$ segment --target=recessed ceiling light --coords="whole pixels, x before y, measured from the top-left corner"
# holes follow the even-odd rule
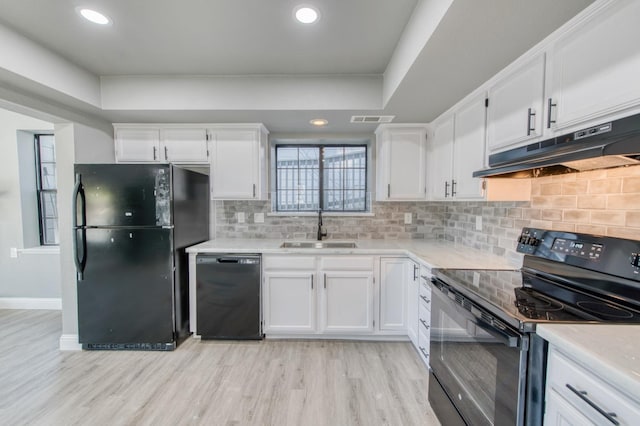
[[[300,22],[306,24],[310,24],[316,22],[319,18],[319,12],[314,8],[307,6],[301,6],[296,9],[294,14],[296,19]]]
[[[310,124],[320,127],[324,126],[328,124],[328,121],[325,119],[312,119],[311,121],[310,119]]]
[[[91,9],[85,8],[79,8],[78,11],[84,18],[93,23],[101,25],[107,25],[112,23],[111,19],[110,19],[105,15],[97,11]]]

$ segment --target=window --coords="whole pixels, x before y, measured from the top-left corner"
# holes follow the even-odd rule
[[[275,207],[277,212],[298,212],[322,210],[332,212],[366,212],[368,207],[367,192],[367,145],[276,145],[276,178]]]
[[[35,134],[35,146],[37,174],[36,178],[40,231],[40,245],[59,245],[58,225],[57,198],[56,164],[54,136],[49,134]]]

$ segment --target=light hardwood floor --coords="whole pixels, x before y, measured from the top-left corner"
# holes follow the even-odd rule
[[[410,344],[342,341],[298,341],[226,342],[189,339],[172,352],[126,352],[98,351],[62,352],[58,350],[61,317],[58,311],[0,310],[0,425],[7,425],[340,425],[439,425],[427,401],[427,371]]]

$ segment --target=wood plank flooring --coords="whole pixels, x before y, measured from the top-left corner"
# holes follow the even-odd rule
[[[427,401],[428,372],[409,343],[401,342],[308,341],[270,340],[259,342],[224,342],[189,339],[172,352],[62,352],[58,350],[61,319],[59,311],[0,310],[0,425],[318,425],[439,425]]]

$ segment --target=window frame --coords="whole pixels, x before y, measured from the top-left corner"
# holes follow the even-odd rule
[[[290,142],[279,142],[275,141],[273,145],[274,158],[273,165],[274,171],[273,176],[274,182],[273,186],[274,190],[273,196],[274,200],[272,204],[274,214],[291,214],[295,215],[317,212],[314,210],[278,210],[279,183],[278,178],[278,148],[319,148],[319,165],[318,202],[319,208],[323,213],[344,214],[370,214],[371,195],[369,189],[369,169],[371,160],[370,153],[370,144],[365,141],[358,141],[357,143],[346,141],[340,141],[324,143],[304,143],[304,141]],[[356,209],[326,210],[323,207],[325,198],[324,189],[325,185],[324,178],[324,148],[364,148],[364,157],[365,161],[364,170],[364,205],[363,209]],[[342,187],[341,191],[345,192],[351,188]],[[347,170],[346,167],[341,170]]]
[[[43,163],[41,157],[41,144],[40,139],[42,136],[55,137],[53,133],[36,133],[34,137],[35,163],[36,175],[36,192],[38,212],[39,235],[40,245],[43,246],[59,246],[59,241],[53,242],[48,242],[46,238],[46,223],[45,212],[43,206],[43,194],[52,194],[55,196],[56,204],[56,213],[53,219],[55,219],[56,223],[59,223],[59,217],[57,211],[57,166],[56,169],[56,185],[55,189],[43,189],[42,167]],[[55,152],[55,138],[54,140],[54,154]],[[55,160],[52,164],[56,164]]]

